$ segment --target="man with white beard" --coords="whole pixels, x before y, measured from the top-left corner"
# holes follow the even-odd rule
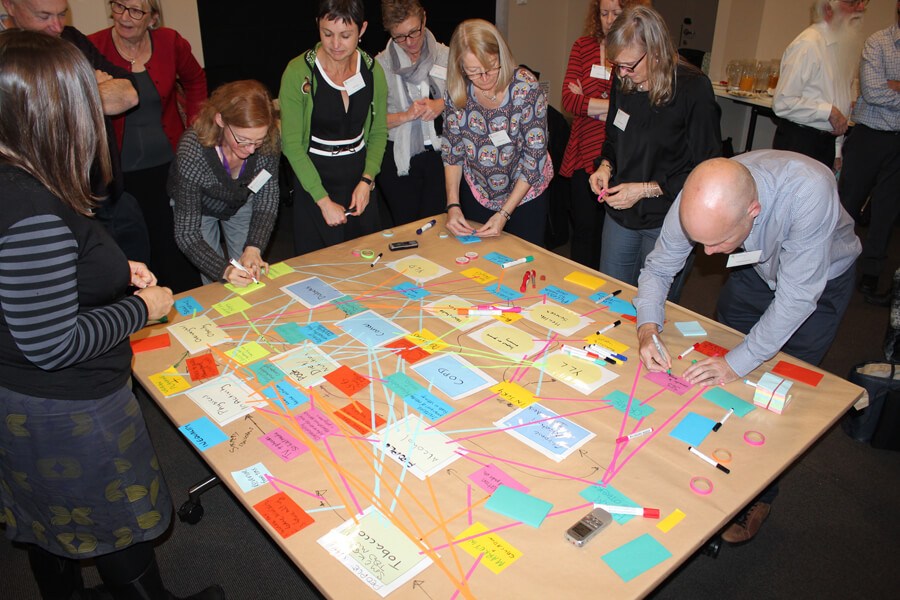
[[[816,0],[814,7],[814,23],[798,35],[786,49],[782,58],[781,73],[773,101],[774,112],[780,119],[773,141],[773,148],[798,152],[820,161],[830,168],[839,169],[840,149],[843,135],[846,131],[853,96],[851,88],[862,46],[861,25],[868,0]]]

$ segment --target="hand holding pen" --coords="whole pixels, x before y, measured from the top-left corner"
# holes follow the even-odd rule
[[[669,372],[671,369],[671,359],[665,347],[659,340],[657,333],[658,326],[654,323],[646,323],[638,327],[639,354],[644,365],[650,372]]]

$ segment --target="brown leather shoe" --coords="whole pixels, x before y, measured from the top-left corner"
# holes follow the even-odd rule
[[[771,505],[763,502],[756,502],[747,509],[723,532],[721,536],[723,540],[731,544],[741,544],[749,541],[754,537],[769,514],[771,510]]]

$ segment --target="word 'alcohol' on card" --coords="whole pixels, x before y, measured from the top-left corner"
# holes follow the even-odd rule
[[[500,429],[505,429],[508,434],[555,461],[560,462],[594,437],[594,433],[580,426],[538,403],[534,403],[526,407],[515,411],[493,424]]]
[[[192,354],[205,349],[209,346],[231,341],[230,337],[211,320],[207,316],[203,315],[168,326],[168,331]]]
[[[403,419],[396,421],[379,433],[378,440],[375,444],[377,451],[389,457],[407,468],[413,475],[422,480],[441,471],[461,456],[455,452],[460,448],[449,437],[434,429],[425,432],[427,425],[416,415],[409,415]]]
[[[186,392],[186,395],[202,409],[220,426],[227,424],[254,411],[253,405],[261,401],[261,397],[241,382],[234,374],[230,373]]]
[[[252,506],[274,530],[283,538],[287,538],[315,522],[313,518],[308,514],[292,499],[284,492],[280,492]]]
[[[481,534],[489,530],[479,522],[475,522],[453,540],[467,540],[456,545],[474,558],[481,556],[481,563],[497,575],[522,556],[522,552],[514,547],[496,533]]]
[[[443,354],[429,360],[412,365],[412,369],[427,381],[431,383],[452,400],[457,400],[471,394],[489,387],[497,382],[475,366],[455,354]]]
[[[342,296],[343,294],[317,277],[312,277],[283,287],[282,286],[281,290],[308,308],[314,308],[325,304]]]

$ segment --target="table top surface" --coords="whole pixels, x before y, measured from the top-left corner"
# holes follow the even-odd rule
[[[724,415],[725,409],[707,399],[709,389],[651,382],[637,357],[634,323],[613,310],[627,311],[636,290],[510,235],[465,245],[452,236],[442,239],[444,216],[437,216],[437,226],[416,236],[417,223],[396,228],[392,238],[377,234],[286,261],[291,268],[276,278],[262,277],[265,286],[242,297],[248,304],[235,306],[236,294],[216,283],[182,294],[200,306],[133,335],[133,341],[169,333],[170,346],[136,353],[132,369],[142,385],[195,446],[222,481],[327,597],[376,597],[376,588],[397,598],[446,597],[487,598],[501,593],[537,598],[564,590],[567,597],[593,594],[600,585],[611,598],[643,597],[659,584],[825,432],[861,394],[861,388],[780,353],[749,376],[755,381],[782,359],[825,375],[816,386],[795,381],[790,404],[781,416],[761,407],[731,418],[715,433],[705,430]],[[673,355],[700,341],[731,348],[742,339],[738,333],[671,303],[661,338]],[[665,533],[657,519],[620,517],[581,549],[567,542],[563,533],[592,508],[592,502],[658,508],[663,518],[680,510],[684,518]],[[605,334],[629,360],[603,366],[559,352],[563,343],[581,348],[600,327],[620,319],[622,324]],[[687,443],[671,435],[675,427],[687,428],[701,452],[727,461],[728,475],[689,453]],[[524,308],[501,316],[460,316],[458,305],[488,305]],[[493,252],[514,259],[533,255],[534,261],[505,269],[485,258]],[[755,388],[733,382],[722,389],[751,404]],[[698,321],[706,335],[685,338],[674,323]],[[620,289],[620,303],[598,304],[589,296]],[[388,252],[389,241],[418,240],[418,249]],[[703,354],[696,350],[681,360],[673,359],[673,376]],[[707,478],[713,491],[702,495],[690,489],[695,477]],[[206,347],[203,338],[216,332],[229,336],[226,342]],[[384,254],[374,267],[353,250]],[[194,335],[200,349],[190,355],[180,340]],[[592,275],[606,281],[574,283],[572,273]],[[748,430],[765,436],[762,446],[744,441]],[[647,428],[653,432],[622,443],[617,438]],[[469,250],[480,255],[463,266],[455,261]],[[226,299],[225,311],[243,309],[224,317],[212,306]],[[521,294],[522,277],[531,269],[536,276]],[[192,320],[205,314],[217,327]],[[236,405],[240,387],[250,397]],[[222,378],[211,377],[210,361]],[[235,405],[244,412],[231,421]]]
[[[720,85],[714,83],[714,92],[716,96],[737,102],[765,108],[772,109],[773,105],[773,97],[764,92],[762,93],[755,93],[739,91],[737,92],[729,91]]]

